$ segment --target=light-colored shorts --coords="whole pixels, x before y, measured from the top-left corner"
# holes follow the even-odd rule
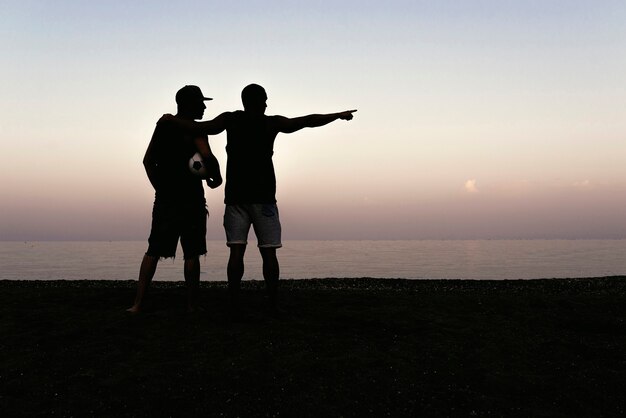
[[[276,204],[243,204],[239,205],[226,205],[224,216],[224,225],[228,246],[236,244],[247,244],[247,239],[250,227],[252,224],[257,239],[259,248],[278,248],[282,247],[281,238],[281,227],[278,209]]]

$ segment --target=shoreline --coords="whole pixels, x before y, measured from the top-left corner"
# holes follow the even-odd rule
[[[397,291],[436,290],[464,290],[468,291],[488,288],[495,289],[525,289],[529,290],[541,288],[545,289],[580,290],[600,289],[609,287],[615,290],[626,291],[626,275],[574,278],[511,279],[425,279],[379,278],[364,277],[356,278],[340,278],[280,279],[281,289],[292,290],[310,289],[329,290],[333,289],[342,290],[393,290]],[[57,288],[61,287],[74,288],[135,288],[138,280],[103,280],[91,279],[71,280],[65,279],[43,280],[38,279],[26,280],[0,279],[0,288]],[[184,286],[183,279],[174,281],[156,280],[152,282],[151,287],[158,288],[173,288]],[[264,281],[256,279],[243,279],[242,288],[255,289],[264,287]],[[227,288],[227,281],[200,281],[200,288]]]

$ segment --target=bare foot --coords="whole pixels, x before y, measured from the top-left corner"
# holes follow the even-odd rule
[[[139,305],[133,305],[132,307],[126,310],[128,312],[134,314],[140,313],[141,311],[141,309]]]

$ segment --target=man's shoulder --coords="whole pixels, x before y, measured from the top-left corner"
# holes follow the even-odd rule
[[[242,117],[257,119],[261,118],[264,119],[269,120],[273,120],[277,118],[282,119],[286,118],[285,117],[280,115],[258,115],[250,114],[243,110],[235,110],[237,111],[224,112],[223,115],[231,117],[239,117],[244,118]]]
[[[228,119],[239,119],[244,118],[247,116],[244,110],[236,110],[234,111],[224,112],[223,115]]]
[[[283,116],[277,115],[252,115],[242,110],[236,110],[238,111],[227,112],[223,114],[227,129],[232,129],[248,131],[251,130],[256,131],[261,128],[265,131],[267,129],[277,132],[287,119]]]
[[[223,119],[223,121],[227,124],[234,122],[232,121],[240,120],[243,115],[243,111],[238,110],[236,111],[229,111],[221,113],[218,117]]]
[[[165,118],[162,117],[162,118],[157,121],[156,124],[154,132],[160,134],[171,134],[179,130],[178,127],[173,120]]]
[[[153,139],[160,143],[177,143],[181,140],[188,142],[193,139],[205,135],[190,135],[181,127],[172,121],[170,120],[160,120],[156,125],[154,130]]]
[[[283,116],[279,115],[263,115],[263,119],[268,123],[279,123],[284,120],[287,119]]]
[[[276,131],[280,131],[281,127],[288,121],[288,118],[284,116],[280,115],[269,115],[267,116],[266,117],[267,123],[270,128]]]

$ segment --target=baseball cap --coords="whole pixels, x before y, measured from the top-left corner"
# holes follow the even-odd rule
[[[199,87],[192,85],[186,85],[179,90],[176,94],[176,103],[179,104],[194,102],[199,101],[213,100],[212,98],[204,97],[204,96]]]

